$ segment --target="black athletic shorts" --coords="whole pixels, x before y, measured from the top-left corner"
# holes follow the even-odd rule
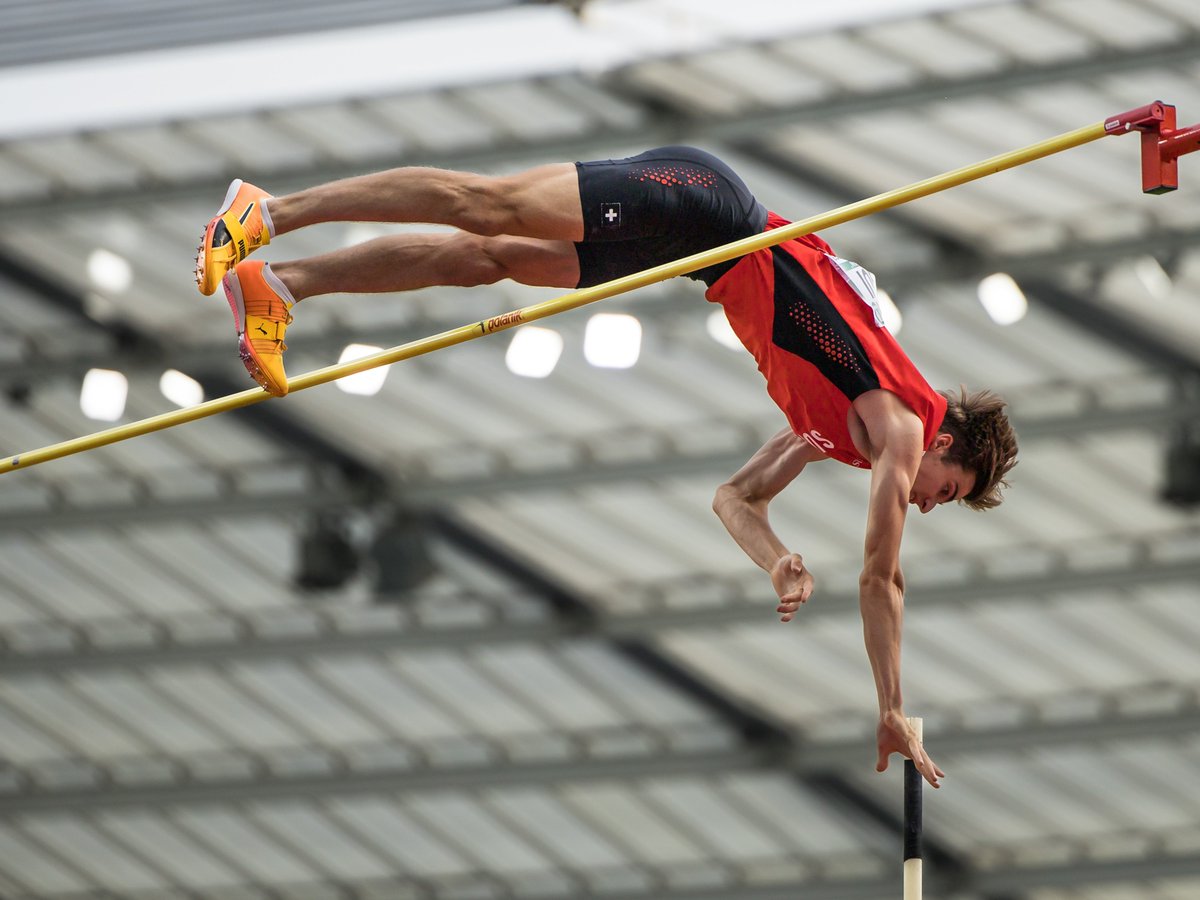
[[[722,160],[700,149],[684,146],[671,146],[654,149],[628,159],[576,162],[585,228],[584,240],[576,244],[580,267],[579,287],[587,287],[669,262],[762,232],[768,215],[743,182]],[[736,259],[688,274],[710,285],[736,263]]]

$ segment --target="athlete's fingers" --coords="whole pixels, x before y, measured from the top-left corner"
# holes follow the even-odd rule
[[[937,768],[918,741],[914,737],[909,746],[911,758],[924,778],[935,788],[941,787],[937,778],[945,776]]]
[[[928,757],[924,755],[923,760],[923,765],[919,767],[923,776],[933,788],[940,788],[939,776],[936,771],[936,768]]]

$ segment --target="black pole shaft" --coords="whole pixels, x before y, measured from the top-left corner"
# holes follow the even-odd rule
[[[921,843],[922,821],[922,777],[912,760],[904,760],[904,803],[903,816],[904,838],[904,860],[922,859]]]

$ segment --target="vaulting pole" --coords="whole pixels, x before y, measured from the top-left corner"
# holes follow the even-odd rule
[[[1145,122],[1162,120],[1162,104],[1153,104],[1025,147],[769,231],[659,266],[451,330],[355,360],[323,368],[289,379],[289,394],[380,366],[391,364],[560,313],[712,265],[909,202],[1082,145],[1111,134],[1146,128]],[[259,387],[1,459],[0,473],[21,469],[271,399],[272,395]]]
[[[903,863],[903,900],[922,900],[923,895],[922,876],[923,859],[921,846],[922,824],[922,800],[923,778],[913,761],[907,758],[904,763],[904,792],[903,815],[904,846]],[[923,741],[923,719],[911,716],[907,721],[914,731],[919,742]]]

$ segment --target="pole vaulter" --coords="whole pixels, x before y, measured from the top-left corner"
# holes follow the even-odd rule
[[[289,391],[304,390],[380,366],[392,364],[599,301],[866,216],[1067,150],[1107,136],[1135,131],[1141,132],[1143,191],[1162,194],[1178,187],[1178,157],[1200,149],[1200,125],[1176,129],[1175,107],[1158,101],[1076,130],[790,224],[681,259],[418,340],[355,360],[320,369],[288,379]],[[273,397],[264,389],[252,389],[0,459],[0,472],[14,471],[260,402]]]

